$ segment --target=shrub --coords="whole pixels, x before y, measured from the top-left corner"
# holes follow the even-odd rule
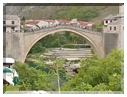
[[[99,26],[96,27],[97,31],[102,31],[103,29],[103,27]]]
[[[76,48],[76,46],[74,45],[70,45],[66,44],[62,47],[67,48]]]
[[[92,48],[91,50],[91,54],[94,54],[94,52]]]
[[[77,90],[75,91],[81,90],[79,91],[84,91],[87,88],[87,92],[88,91],[120,91],[124,92],[123,85],[123,74],[124,64],[123,66],[124,58],[123,51],[116,50],[112,50],[112,52],[104,58],[102,59],[97,56],[93,56],[92,58],[86,58],[86,60],[81,62],[81,67],[77,76],[73,79],[68,82],[67,83],[61,90],[66,91]],[[87,87],[87,84],[90,85],[90,88],[88,88]],[[81,86],[85,85],[84,86],[84,87]]]

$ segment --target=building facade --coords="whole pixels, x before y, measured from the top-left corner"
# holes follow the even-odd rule
[[[124,50],[124,7],[123,9],[124,5],[120,6],[119,7],[119,14],[115,15],[116,16],[110,15],[108,17],[104,18],[104,24],[103,29],[104,37],[108,37],[108,38],[107,40],[103,40],[105,41],[104,48],[105,46],[105,50],[106,48],[107,50],[106,45],[110,45],[110,50],[113,49]],[[114,41],[116,42],[113,42]]]
[[[16,15],[3,15],[3,32],[19,32],[20,30],[20,18]]]

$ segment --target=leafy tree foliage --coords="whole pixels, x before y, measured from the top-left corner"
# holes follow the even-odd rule
[[[113,50],[112,51],[112,52],[103,59],[99,58],[100,57],[95,56],[91,58],[88,58],[84,61],[82,61],[81,66],[81,67],[78,74],[75,78],[70,80],[61,90],[66,91],[72,91],[70,90],[79,91],[122,91],[123,94],[123,89],[122,90],[121,86],[123,87],[123,76],[124,58],[124,53],[123,51]]]
[[[4,92],[7,90],[15,91],[26,90],[37,90],[54,91],[58,91],[58,75],[56,72],[56,70],[59,74],[60,80],[59,78],[60,86],[62,86],[61,91],[112,91],[111,93],[115,93],[114,91],[122,91],[123,94],[124,92],[124,52],[122,51],[116,50],[112,50],[112,52],[104,58],[102,59],[96,55],[91,58],[87,57],[86,60],[81,62],[81,67],[78,74],[75,78],[70,78],[70,77],[66,75],[66,71],[62,68],[64,67],[62,66],[65,61],[65,60],[56,59],[55,65],[51,67],[54,69],[51,69],[47,72],[45,72],[45,69],[48,68],[42,61],[38,61],[34,63],[37,67],[33,68],[34,67],[29,67],[27,64],[23,63],[16,62],[15,66],[13,68],[18,72],[20,81],[18,85],[16,86],[8,86],[4,85],[3,87],[4,89],[3,93]],[[62,80],[60,76],[63,76],[63,78],[65,77],[67,81],[63,82],[63,84],[61,84],[62,82]],[[41,69],[36,69],[39,67]]]
[[[56,80],[56,76],[54,71],[52,69],[52,73],[51,71],[49,75],[49,72],[48,74],[43,70],[47,67],[44,66],[44,62],[43,64],[40,60],[40,62],[35,62],[36,65],[42,69],[37,70],[37,69],[33,67],[29,68],[27,64],[23,63],[25,64],[17,62],[14,67],[15,70],[16,68],[17,73],[18,71],[20,82],[19,80],[19,85],[21,86],[19,90],[40,90],[51,91],[55,90],[53,91],[57,90],[57,84],[55,84]]]
[[[67,7],[63,9],[58,10],[49,18],[52,19],[61,19],[61,18],[66,20],[70,20],[76,18],[81,21],[89,21],[94,18],[97,17],[98,17],[99,13],[97,9],[84,9],[83,6],[71,6]]]
[[[92,28],[98,31],[103,31],[103,27],[104,23],[103,21],[99,24],[94,24],[93,23]]]
[[[25,17],[24,17],[20,20],[25,21]]]

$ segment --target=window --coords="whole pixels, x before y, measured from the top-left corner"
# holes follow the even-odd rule
[[[12,24],[14,24],[14,21],[12,21]]]
[[[114,30],[116,30],[116,27],[114,27]]]
[[[6,24],[6,21],[3,21],[3,24]]]
[[[112,30],[112,27],[110,27],[110,30]]]
[[[112,22],[112,20],[109,21]]]
[[[6,32],[6,27],[3,27],[3,32]]]
[[[15,28],[13,27],[11,27],[11,28],[13,32]]]
[[[108,23],[108,20],[106,20],[106,23]]]

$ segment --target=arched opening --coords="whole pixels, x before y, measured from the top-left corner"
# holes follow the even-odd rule
[[[59,32],[64,31],[68,31],[76,34],[84,38],[87,42],[93,49],[93,50],[95,53],[96,54],[100,56],[101,56],[101,50],[100,52],[99,47],[96,42],[97,41],[94,41],[91,37],[86,34],[85,34],[82,32],[77,31],[70,29],[60,29],[58,30],[50,31],[46,33],[40,35],[39,34],[37,38],[33,39],[33,43],[32,41],[30,45],[24,54],[24,59],[23,59],[25,62],[25,59],[28,53],[35,43],[39,41],[41,39],[49,35]],[[36,35],[38,34],[36,33],[35,33]]]
[[[61,58],[59,57],[65,58],[66,56],[66,59],[75,59],[73,58],[77,59],[85,57],[85,54],[90,55],[91,53],[91,49],[92,49],[90,45],[86,43],[86,41],[83,37],[71,32],[63,31],[65,32],[58,32],[51,35],[51,34],[37,41],[30,50],[28,54],[26,59],[28,59],[32,56],[36,56],[36,54],[41,56],[45,55],[45,57],[54,57]],[[50,53],[51,53],[51,55],[47,55]],[[84,54],[84,55],[82,54],[83,52]],[[69,57],[73,57],[71,58]],[[44,57],[43,59],[45,59]]]

